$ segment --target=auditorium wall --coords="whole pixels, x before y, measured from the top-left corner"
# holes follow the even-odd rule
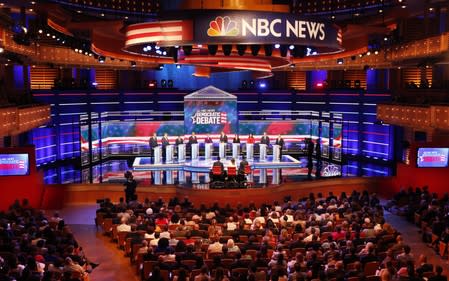
[[[35,157],[35,151],[34,147],[30,146],[27,147],[0,148],[0,153],[29,153],[29,166],[30,171],[28,175],[20,176],[6,176],[0,177],[0,188],[1,192],[0,201],[0,211],[7,210],[10,205],[17,199],[21,200],[25,198],[29,200],[30,205],[39,209],[43,194],[43,176],[36,170]]]

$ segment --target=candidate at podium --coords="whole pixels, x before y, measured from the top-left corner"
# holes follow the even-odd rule
[[[184,143],[184,139],[180,137],[182,136],[178,135],[177,140],[176,138],[175,143],[177,146]]]
[[[280,134],[279,134],[275,141],[275,145],[279,145],[279,153],[280,151],[279,155],[281,159],[282,158],[282,154],[284,143],[285,143],[284,140]]]
[[[163,158],[166,158],[166,148],[169,144],[170,146],[168,135],[169,134],[165,133],[164,134],[161,140],[162,152]]]
[[[253,135],[253,134],[250,133],[248,136],[247,140],[246,141],[247,144],[253,144],[255,143],[255,139]]]
[[[195,144],[198,143],[197,136],[196,138],[195,132],[192,132],[191,136],[189,138],[189,142],[188,140],[189,145]]]
[[[226,134],[222,131],[220,135],[220,143],[228,143],[228,138]]]
[[[209,134],[208,133],[204,141],[206,143],[213,143],[213,141]]]
[[[240,139],[238,134],[236,134],[233,139],[232,143],[240,143]]]
[[[245,167],[249,166],[249,165],[248,161],[247,161],[245,156],[243,155],[239,165],[238,172],[238,181],[244,181],[245,179],[245,173],[247,168]]]
[[[270,140],[266,132],[264,132],[262,138],[261,136],[260,144],[265,144],[265,145],[269,146],[270,142]]]
[[[152,133],[154,134],[150,137],[149,141],[150,151],[150,156],[153,155],[153,151],[158,145],[157,137],[156,133]]]

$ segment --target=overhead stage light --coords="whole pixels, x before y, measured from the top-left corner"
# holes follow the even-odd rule
[[[295,46],[293,45],[289,45],[289,50],[291,50],[295,49]]]
[[[265,56],[271,56],[272,54],[272,52],[273,48],[271,44],[268,44],[264,45]]]
[[[208,50],[210,55],[216,55],[217,49],[218,51],[218,46],[216,45],[208,45]]]
[[[277,49],[281,48],[280,47],[280,44],[278,43],[277,43],[273,46]]]
[[[261,46],[257,44],[253,45],[251,45],[250,48],[251,48],[251,52],[253,56],[257,56],[259,52]]]
[[[339,58],[338,60],[337,58],[337,64],[341,65],[341,63],[342,65],[344,61],[343,58]]]
[[[231,54],[232,50],[232,44],[224,44],[226,45],[222,45],[222,49],[225,56],[229,56]]]
[[[237,45],[237,51],[240,56],[243,56],[245,54],[247,47],[247,45]]]

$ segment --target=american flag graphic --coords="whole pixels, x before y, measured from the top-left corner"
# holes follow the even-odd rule
[[[342,31],[340,28],[337,33],[337,40],[340,45],[342,45],[342,40],[343,38]]]
[[[24,169],[25,167],[25,162],[22,160],[21,160],[18,162],[19,166],[20,169]]]
[[[187,40],[193,40],[192,29],[192,21],[186,20],[174,20],[172,21],[164,21],[145,23],[134,24],[127,27],[126,34],[126,39],[125,46],[129,46],[139,44],[151,42],[162,42],[166,41],[169,42]]]
[[[227,122],[227,113],[225,112],[221,112],[220,114],[221,118],[220,123],[224,124],[225,123]]]

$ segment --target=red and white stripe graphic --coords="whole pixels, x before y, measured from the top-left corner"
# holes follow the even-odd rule
[[[337,41],[341,46],[342,44],[343,36],[342,31],[340,28],[337,33]]]
[[[191,40],[193,39],[192,26],[192,22],[189,20],[176,20],[172,21],[165,21],[146,23],[134,24],[127,27],[126,32],[126,38],[125,47],[138,44],[142,44],[156,42],[171,42],[176,41]]]
[[[219,122],[223,124],[227,122],[227,113],[225,112],[221,112],[220,116],[221,114],[221,122]]]

